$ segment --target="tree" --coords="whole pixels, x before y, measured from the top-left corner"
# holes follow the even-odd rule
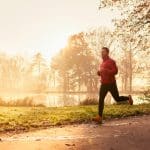
[[[4,54],[0,55],[0,80],[0,89],[8,92],[18,90],[22,90],[24,89],[24,85],[26,81],[25,79],[26,75],[27,64],[25,59],[21,56],[17,56],[17,55],[13,57],[10,57]]]
[[[69,38],[67,46],[63,49],[61,51],[55,58],[53,58],[52,64],[52,68],[55,68],[59,75],[59,77],[62,77],[63,89],[64,92],[71,91],[75,90],[80,92],[81,91],[85,90],[85,86],[87,91],[94,91],[97,86],[97,81],[95,84],[95,77],[97,68],[96,67],[94,63],[95,58],[90,49],[85,39],[84,34],[82,31],[81,33],[73,35]]]
[[[44,71],[42,70],[46,68],[44,67],[46,67],[44,58],[43,58],[41,53],[37,53],[33,58],[32,68],[34,72],[35,71],[38,75],[39,76],[40,76],[42,71]]]
[[[24,79],[26,71],[26,63],[23,57],[21,56],[14,56],[16,57],[12,57],[10,60],[10,67],[11,73],[10,73],[12,85],[14,85],[11,87],[15,89],[20,89],[18,88],[22,89],[24,84]]]
[[[125,58],[127,53],[129,54],[128,57],[129,69],[128,67],[129,77],[130,91],[132,91],[132,83],[133,73],[137,71],[135,69],[139,68],[141,61],[137,61],[137,57],[138,59],[140,58],[136,56],[149,57],[149,53],[150,49],[149,47],[150,43],[149,39],[150,37],[149,33],[150,31],[150,14],[149,16],[150,10],[150,2],[147,0],[128,0],[130,1],[122,0],[123,1],[117,0],[101,0],[100,3],[100,9],[105,8],[116,8],[120,10],[121,18],[119,19],[114,20],[115,25],[116,29],[115,28],[114,35],[115,35],[118,42],[118,46],[122,48],[125,52]],[[133,66],[133,65],[135,61],[140,62]],[[146,65],[147,61],[145,61]]]
[[[46,88],[47,76],[48,72],[47,74],[48,70],[45,62],[45,60],[42,55],[41,53],[37,53],[33,58],[33,62],[32,62],[30,70],[33,76],[34,76],[34,80],[38,91],[39,90],[40,91],[45,89]]]

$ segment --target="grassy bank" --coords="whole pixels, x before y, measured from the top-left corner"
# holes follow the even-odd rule
[[[15,131],[13,132],[28,131],[33,129],[37,129],[44,128],[52,126],[69,124],[76,123],[81,123],[85,122],[86,123],[91,121],[91,118],[97,114],[97,105],[93,106],[78,106],[70,107],[54,108],[34,107],[0,107],[0,132],[8,132]],[[126,105],[113,105],[105,106],[104,117],[105,119],[131,116],[138,115],[146,114],[150,114],[150,104],[143,104],[139,105],[132,106]]]

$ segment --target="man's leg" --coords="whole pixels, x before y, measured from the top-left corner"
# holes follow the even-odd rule
[[[109,90],[114,99],[118,102],[124,101],[128,101],[129,99],[129,97],[127,96],[119,96],[119,94],[116,82],[114,83],[109,85]]]
[[[100,87],[99,96],[99,116],[101,116],[102,118],[104,106],[104,100],[106,95],[108,91],[108,85],[103,85],[103,83]]]
[[[104,106],[104,100],[106,95],[108,91],[108,86],[107,85],[103,85],[103,83],[100,87],[99,96],[99,102],[98,109],[99,113],[98,116],[94,117],[92,120],[97,122],[98,123],[102,123],[102,118]]]

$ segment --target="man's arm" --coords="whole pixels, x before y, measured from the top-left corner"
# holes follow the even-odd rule
[[[110,68],[112,69],[106,69],[107,72],[111,75],[116,75],[118,72],[118,68],[115,61],[112,61],[110,65]]]

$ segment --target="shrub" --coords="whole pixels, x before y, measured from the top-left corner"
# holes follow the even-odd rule
[[[39,107],[44,107],[44,105],[42,104],[35,104],[35,103],[32,97],[24,97],[26,98],[14,100],[6,101],[0,98],[0,106],[15,106],[20,107],[18,106],[30,107],[34,106]]]
[[[87,98],[79,103],[81,104],[79,105],[97,105],[98,104],[98,100],[94,98]]]

